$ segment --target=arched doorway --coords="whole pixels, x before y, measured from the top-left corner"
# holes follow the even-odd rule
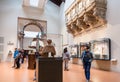
[[[28,34],[29,36],[31,31],[33,36],[35,33],[37,34],[33,37],[29,38],[29,40],[30,40],[34,38],[36,38],[37,35],[39,35],[39,39],[40,37],[42,41],[45,42],[47,38],[46,33],[47,29],[46,31],[46,21],[36,20],[35,19],[21,18],[19,16],[18,21],[18,47],[23,49],[23,48],[27,48],[30,44],[30,42],[28,41],[28,37],[26,40],[26,33],[29,32]],[[26,47],[25,47],[26,43],[28,46]],[[34,34],[33,33],[34,31]]]

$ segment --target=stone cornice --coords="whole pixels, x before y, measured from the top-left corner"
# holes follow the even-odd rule
[[[106,24],[107,23],[106,18],[107,2],[106,0],[76,0],[76,3],[75,1],[73,5],[72,3],[72,7],[70,7],[68,11],[67,10],[65,15],[66,19],[66,24],[68,32],[72,34],[74,36],[75,36],[82,33],[89,28],[90,29],[98,27]]]

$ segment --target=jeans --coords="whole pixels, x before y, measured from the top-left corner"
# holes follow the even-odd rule
[[[15,68],[20,68],[20,59],[19,57],[16,61],[17,67]]]
[[[69,60],[68,59],[64,59],[64,70],[68,70],[68,66]]]
[[[84,62],[84,64],[85,76],[87,80],[90,80],[90,74],[91,62]]]

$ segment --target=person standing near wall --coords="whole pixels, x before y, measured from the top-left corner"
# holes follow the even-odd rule
[[[14,65],[12,66],[13,68],[16,67],[16,58],[19,54],[19,52],[17,48],[15,48],[14,54],[13,59],[14,57]]]
[[[70,55],[66,47],[65,49],[64,47],[63,54],[64,66],[64,70],[67,71],[69,71],[68,66],[69,61],[70,59]]]
[[[12,51],[10,49],[8,53],[7,61],[10,61],[11,62],[12,55]]]
[[[20,60],[22,56],[22,49],[18,48],[20,49],[18,49],[19,53],[16,57],[15,59],[16,61],[16,65],[17,65],[16,69],[20,68]]]
[[[23,48],[21,51],[21,63],[23,64],[24,63],[25,53]]]
[[[86,45],[85,48],[85,49],[82,53],[82,58],[81,56],[82,59],[84,71],[85,72],[86,82],[89,82],[90,80],[90,73],[91,63],[93,59],[93,55],[91,51],[90,53],[90,47]]]

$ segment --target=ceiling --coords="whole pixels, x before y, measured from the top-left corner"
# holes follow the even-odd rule
[[[23,0],[23,6],[34,7],[38,8],[43,9],[47,0],[37,0],[38,2],[37,1],[37,6],[34,6],[30,4],[32,2],[30,1],[36,2],[34,0]]]
[[[30,3],[31,0],[23,0],[23,6],[29,6],[36,7],[42,9],[44,9],[44,7],[47,1],[51,1],[52,2],[58,6],[60,6],[62,2],[65,2],[65,0],[36,0],[38,1],[37,5],[38,4],[37,6],[32,6]],[[33,0],[32,0],[33,2],[35,1]]]
[[[59,6],[60,6],[62,2],[65,2],[65,0],[50,0],[50,1]]]

